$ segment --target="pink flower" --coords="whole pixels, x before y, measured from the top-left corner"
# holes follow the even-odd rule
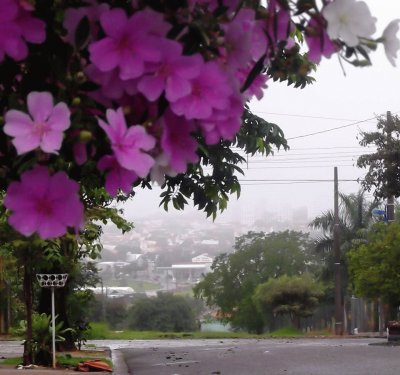
[[[170,111],[167,111],[163,117],[162,121],[163,127],[163,134],[161,140],[161,147],[164,152],[169,158],[170,167],[176,172],[180,173],[186,171],[188,162],[192,162],[194,163],[198,161],[198,156],[196,152],[198,144],[190,134],[195,130],[194,124],[182,117],[179,117]]]
[[[263,99],[264,94],[263,90],[267,89],[267,84],[268,76],[265,74],[259,74],[253,81],[249,87],[242,94],[245,100],[251,100],[254,96],[259,100]],[[251,66],[246,69],[241,69],[236,71],[236,75],[241,87],[244,84],[251,70]]]
[[[4,58],[7,55],[17,61],[24,59],[28,54],[28,48],[25,42],[38,43],[36,44],[42,43],[45,39],[45,22],[31,16],[29,7],[23,6],[22,2],[15,0],[1,0],[0,25],[0,63]]]
[[[87,160],[87,153],[86,144],[78,142],[73,144],[73,153],[76,164],[80,166],[84,164]]]
[[[99,93],[107,99],[120,99],[125,93],[129,95],[133,95],[137,93],[137,79],[125,80],[120,80],[118,68],[108,72],[102,72],[95,66],[92,64],[85,69],[85,72],[90,79],[101,86]]]
[[[264,32],[261,27],[261,23],[255,19],[255,12],[250,9],[242,9],[235,17],[225,28],[225,44],[227,59],[227,66],[234,71],[239,68],[244,68],[253,61],[257,61],[266,51],[267,45],[267,40]]]
[[[89,21],[91,30],[89,39],[96,37],[99,27],[96,28],[95,22],[98,21],[102,13],[109,10],[109,5],[104,3],[98,4],[96,0],[91,0],[86,2],[91,5],[84,7],[76,8],[72,8],[66,9],[64,16],[64,22],[63,27],[67,30],[67,34],[64,40],[73,45],[75,45],[75,34],[79,24],[85,16]]]
[[[191,89],[190,80],[198,75],[203,62],[202,58],[199,54],[190,56],[182,56],[182,47],[178,42],[171,41],[162,45],[162,61],[154,66],[148,64],[151,73],[144,76],[140,81],[138,85],[138,90],[144,94],[150,101],[156,101],[164,90],[168,101],[172,102],[190,93]]]
[[[290,14],[288,10],[281,7],[281,6],[277,0],[270,0],[267,9],[268,13],[267,22],[267,27],[266,31],[269,42],[274,45],[281,41],[286,41],[289,37],[289,33],[293,30],[293,26],[291,23],[291,18]]]
[[[232,140],[240,129],[241,125],[242,125],[241,116],[243,112],[243,99],[238,95],[233,95],[229,98],[230,100],[229,111],[214,111],[213,115],[209,118],[198,122],[204,136],[206,143],[210,145],[218,143],[221,139]]]
[[[89,45],[90,58],[93,64],[102,72],[108,72],[116,68],[119,68],[119,75],[122,80],[126,80],[136,78],[140,76],[145,72],[145,62],[159,62],[161,59],[160,47],[165,39],[164,36],[169,27],[163,20],[159,13],[149,10],[138,11],[132,17],[128,18],[124,10],[118,8],[102,13],[100,20],[101,25],[106,35],[106,37]]]
[[[233,11],[237,8],[239,1],[240,0],[222,0],[224,1],[216,0],[189,0],[188,3],[190,8],[192,8],[196,6],[197,5],[204,7],[208,7],[208,11],[213,11],[222,5],[228,8],[229,11]]]
[[[318,63],[320,62],[322,56],[329,58],[332,54],[336,52],[338,48],[330,39],[327,33],[323,23],[325,22],[321,17],[317,18],[313,17],[315,18],[311,18],[306,30],[305,37],[306,42],[309,48],[308,57],[311,62]]]
[[[227,75],[216,62],[207,62],[202,66],[198,76],[191,81],[191,93],[170,104],[172,111],[178,115],[182,115],[189,119],[204,119],[211,116],[213,109],[217,109],[224,110],[228,109],[229,103],[228,99],[232,92],[229,80]]]
[[[248,22],[242,22],[242,20],[235,17],[234,20],[225,27],[225,51],[227,63],[227,66],[233,70],[245,67],[251,60],[251,41],[252,29]],[[238,15],[238,18],[243,12],[242,10]]]
[[[153,158],[151,156],[144,152],[152,149],[155,144],[155,139],[151,136],[147,134],[144,127],[137,125],[128,128],[121,107],[116,111],[108,109],[106,113],[108,124],[100,119],[98,121],[100,126],[106,133],[111,142],[111,146],[118,163],[124,168],[134,172],[139,176],[143,178],[147,175],[154,162]]]
[[[67,129],[70,125],[70,111],[65,103],[61,102],[54,106],[53,103],[53,98],[51,94],[47,92],[31,92],[27,98],[27,104],[29,115],[23,112],[16,110],[10,110],[6,112],[4,131],[7,135],[14,137],[12,143],[16,148],[19,155],[35,149],[39,146],[45,153],[56,153],[61,148],[63,137],[63,131]]]
[[[124,193],[129,194],[132,190],[132,184],[136,181],[138,177],[135,172],[126,169],[120,166],[117,160],[114,156],[106,155],[101,158],[97,165],[98,169],[102,171],[106,171],[106,177],[105,188],[108,193],[114,198],[117,194],[120,188]]]
[[[8,221],[17,231],[26,236],[30,236],[36,231],[42,239],[46,239],[54,237],[60,237],[66,233],[68,227],[78,228],[82,226],[84,209],[82,204],[79,199],[79,184],[69,179],[65,172],[58,172],[51,176],[46,167],[38,166],[32,170],[22,173],[20,182],[13,182],[9,185],[4,202],[5,207],[11,211]]]

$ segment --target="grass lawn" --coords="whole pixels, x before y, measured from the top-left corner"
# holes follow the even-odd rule
[[[306,334],[294,328],[285,328],[273,332],[267,333],[261,335],[251,334],[244,332],[202,332],[198,331],[194,332],[170,332],[148,331],[133,331],[129,330],[119,331],[111,331],[105,323],[91,323],[92,328],[88,339],[104,339],[127,340],[132,340],[139,339],[143,340],[148,339],[219,339],[238,338],[247,339],[256,338],[273,338],[304,337],[327,336],[332,335],[327,331],[310,332]]]

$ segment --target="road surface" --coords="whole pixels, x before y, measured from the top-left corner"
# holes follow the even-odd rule
[[[206,375],[218,374],[229,375],[380,375],[400,375],[400,346],[387,346],[384,339],[360,339],[322,339],[268,340],[197,340],[133,341],[124,348],[120,349],[131,374],[138,375]]]

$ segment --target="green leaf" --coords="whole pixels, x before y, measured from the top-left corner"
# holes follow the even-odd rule
[[[266,56],[265,54],[261,56],[261,57],[255,64],[249,74],[243,86],[240,91],[241,91],[241,93],[245,92],[251,85],[256,77],[263,71],[264,67],[264,63]]]
[[[90,25],[89,20],[87,16],[84,16],[79,23],[75,33],[75,45],[78,50],[82,48],[87,42],[89,38],[90,32]]]

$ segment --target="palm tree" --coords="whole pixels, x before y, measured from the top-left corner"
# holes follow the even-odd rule
[[[366,234],[372,223],[379,220],[372,215],[372,210],[380,206],[382,202],[376,201],[367,201],[364,190],[360,190],[355,194],[351,194],[347,195],[342,193],[339,194],[339,225],[341,257],[341,264],[343,264],[343,287],[347,289],[347,272],[346,253],[356,242],[365,241]],[[334,268],[333,241],[334,215],[333,210],[328,210],[315,218],[309,225],[310,228],[322,230],[322,234],[315,239],[315,250],[320,255],[325,266],[321,277],[325,280],[333,280]]]

